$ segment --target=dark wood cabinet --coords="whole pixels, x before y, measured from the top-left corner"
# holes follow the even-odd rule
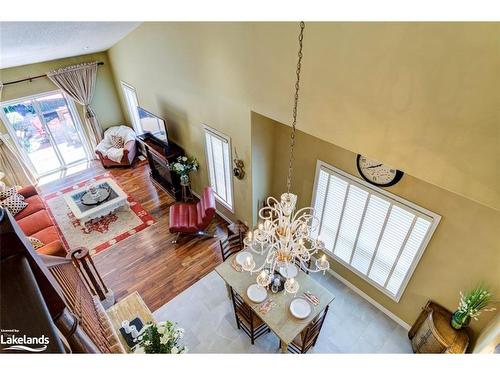
[[[180,201],[182,194],[182,189],[180,183],[180,179],[178,175],[170,171],[170,164],[176,162],[179,156],[184,156],[184,150],[178,145],[171,141],[165,142],[147,133],[137,137],[137,140],[146,153],[146,155],[151,170],[150,174],[152,178],[177,200]]]
[[[428,301],[414,324],[408,334],[412,344],[413,351],[416,353],[451,353],[460,354],[465,353],[469,343],[469,336],[466,329],[456,330],[452,328],[450,322],[452,313],[440,305],[432,301]]]

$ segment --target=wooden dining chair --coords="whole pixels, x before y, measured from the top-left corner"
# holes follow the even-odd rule
[[[243,236],[241,232],[237,233],[228,233],[227,237],[223,240],[220,240],[220,249],[223,262],[230,256],[242,250],[243,246]]]
[[[245,303],[240,295],[238,295],[231,287],[231,293],[237,326],[238,329],[242,329],[250,338],[252,346],[256,339],[265,334],[269,333],[270,331],[269,327],[257,316],[250,306]]]
[[[297,257],[295,257],[294,260],[296,266],[305,273],[308,274],[309,274],[309,272],[303,265]],[[312,257],[306,264],[308,268],[311,268]]]
[[[298,335],[294,339],[288,346],[288,351],[295,354],[302,354],[306,353],[312,347],[314,347],[318,338],[325,319],[329,308],[328,304],[325,309]],[[281,341],[280,346],[281,348]]]

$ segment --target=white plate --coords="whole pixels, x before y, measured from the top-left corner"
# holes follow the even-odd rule
[[[290,304],[290,311],[293,316],[299,319],[305,319],[311,314],[312,310],[311,304],[303,298],[294,298]]]
[[[247,295],[250,300],[256,303],[260,303],[264,301],[267,297],[267,290],[257,284],[253,284],[248,287],[247,291]]]
[[[247,257],[249,257],[253,258],[251,254],[249,252],[245,251],[241,251],[236,255],[236,259],[235,259],[237,264],[241,266],[242,266]]]
[[[286,278],[295,278],[298,274],[298,268],[293,264],[288,264],[287,266],[281,267],[279,269],[279,273]]]

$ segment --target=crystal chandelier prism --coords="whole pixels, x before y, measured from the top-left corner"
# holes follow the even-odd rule
[[[287,183],[287,192],[282,194],[279,201],[273,197],[267,198],[265,207],[259,209],[259,219],[260,223],[254,231],[250,231],[243,241],[246,247],[256,253],[265,254],[265,259],[262,265],[257,265],[251,255],[244,260],[242,266],[243,270],[252,273],[258,273],[257,283],[264,288],[270,284],[276,271],[280,269],[288,269],[289,265],[293,265],[310,272],[317,272],[324,271],[329,268],[329,263],[324,255],[312,264],[312,257],[320,251],[324,251],[324,244],[318,237],[319,220],[314,216],[314,210],[311,206],[296,210],[297,196],[291,192],[292,170],[296,128],[302,53],[303,34],[305,26],[304,22],[300,22],[298,61],[297,64],[292,126]],[[299,282],[293,278],[283,274],[286,280],[284,286],[285,292],[296,293],[299,288]]]

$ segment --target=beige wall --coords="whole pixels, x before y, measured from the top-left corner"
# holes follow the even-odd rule
[[[44,74],[48,71],[67,66],[85,62],[97,61],[101,61],[105,63],[103,66],[99,66],[98,70],[96,86],[92,106],[101,125],[105,129],[110,126],[123,123],[124,119],[122,113],[121,106],[116,94],[114,81],[106,52],[80,56],[27,65],[4,69],[0,70],[0,81],[6,82]],[[48,78],[43,78],[27,82],[5,86],[2,93],[1,101],[5,101],[58,89]],[[6,131],[4,124],[0,120],[0,132],[5,133]],[[78,109],[81,119],[83,119],[83,111],[81,106],[77,104]]]
[[[252,209],[253,225],[256,225],[258,216],[258,210],[269,195],[272,189],[274,167],[276,166],[274,153],[275,143],[275,129],[278,129],[274,125],[275,121],[253,112],[251,114],[251,150],[252,162],[251,166],[252,174],[252,189],[253,205]]]
[[[367,283],[343,266],[332,260],[332,269],[409,324],[412,324],[428,299],[433,299],[453,311],[456,307],[460,292],[482,281],[489,285],[496,296],[500,296],[500,243],[498,239],[498,228],[500,228],[500,212],[418,179],[406,173],[400,182],[386,190],[443,216],[404,293],[398,303]],[[352,175],[359,177],[356,167],[356,154],[315,137],[299,131],[296,140],[292,191],[298,195],[298,207],[311,206],[314,180],[317,160],[322,160]],[[278,196],[286,189],[287,155],[289,144],[290,127],[274,121],[274,163],[271,195]],[[484,313],[477,322],[473,321],[471,326],[477,333],[493,317],[493,313]]]
[[[306,23],[304,57],[298,127],[305,132],[389,164],[423,180],[492,207],[500,208],[500,158],[499,145],[500,57],[499,49],[500,23],[340,23]],[[250,112],[254,111],[283,123],[290,122],[297,44],[297,23],[145,23],[110,49],[109,54],[117,81],[122,79],[137,87],[140,103],[149,110],[167,118],[173,138],[205,164],[201,123],[206,123],[229,135],[243,160],[250,166]],[[252,216],[251,193],[251,168],[246,179],[234,182],[237,216],[250,221]],[[195,190],[207,182],[207,172],[203,168],[195,179]]]

